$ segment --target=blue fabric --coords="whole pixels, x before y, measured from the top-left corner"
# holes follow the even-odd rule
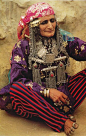
[[[66,31],[62,29],[58,29],[60,30],[60,34],[61,34],[64,41],[74,41],[74,37],[71,33]]]

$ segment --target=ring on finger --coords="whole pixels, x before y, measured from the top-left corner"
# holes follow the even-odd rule
[[[74,133],[74,129],[75,128],[71,127],[71,133]]]
[[[57,102],[61,105],[62,105],[62,101]]]

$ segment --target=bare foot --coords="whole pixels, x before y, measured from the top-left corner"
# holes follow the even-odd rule
[[[78,128],[78,124],[76,123],[75,123],[69,119],[67,119],[64,125],[64,131],[66,134],[68,136],[75,131],[73,130]]]

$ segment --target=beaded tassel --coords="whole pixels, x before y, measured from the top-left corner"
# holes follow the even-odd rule
[[[57,69],[57,85],[59,85],[61,83],[65,83],[66,81],[66,76],[64,70],[65,72],[65,67],[63,63],[61,62],[60,62]]]
[[[41,70],[37,69],[37,64],[35,62],[33,65],[33,72],[32,70],[33,74],[33,82],[35,82],[41,85],[42,84],[41,81],[40,71]]]
[[[49,88],[56,88],[56,78],[53,72],[51,71],[48,78],[46,78],[46,87]]]

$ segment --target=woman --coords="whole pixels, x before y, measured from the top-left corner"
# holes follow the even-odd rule
[[[78,126],[74,117],[70,115],[82,102],[85,98],[86,93],[85,91],[86,69],[80,72],[72,77],[67,76],[65,72],[66,65],[68,64],[68,57],[70,56],[77,60],[81,60],[86,61],[86,43],[78,38],[70,37],[66,34],[60,35],[64,31],[59,29],[55,16],[55,14],[52,8],[49,4],[42,2],[35,4],[28,8],[24,17],[21,17],[18,27],[18,35],[19,41],[16,43],[12,52],[11,68],[10,79],[10,84],[1,90],[0,94],[3,96],[4,94],[8,94],[8,98],[4,101],[1,97],[0,100],[1,109],[8,111],[7,104],[11,101],[13,110],[17,114],[21,116],[26,118],[30,118],[34,116],[37,116],[44,120],[46,124],[54,130],[58,132],[64,131],[67,135],[72,133]]]

